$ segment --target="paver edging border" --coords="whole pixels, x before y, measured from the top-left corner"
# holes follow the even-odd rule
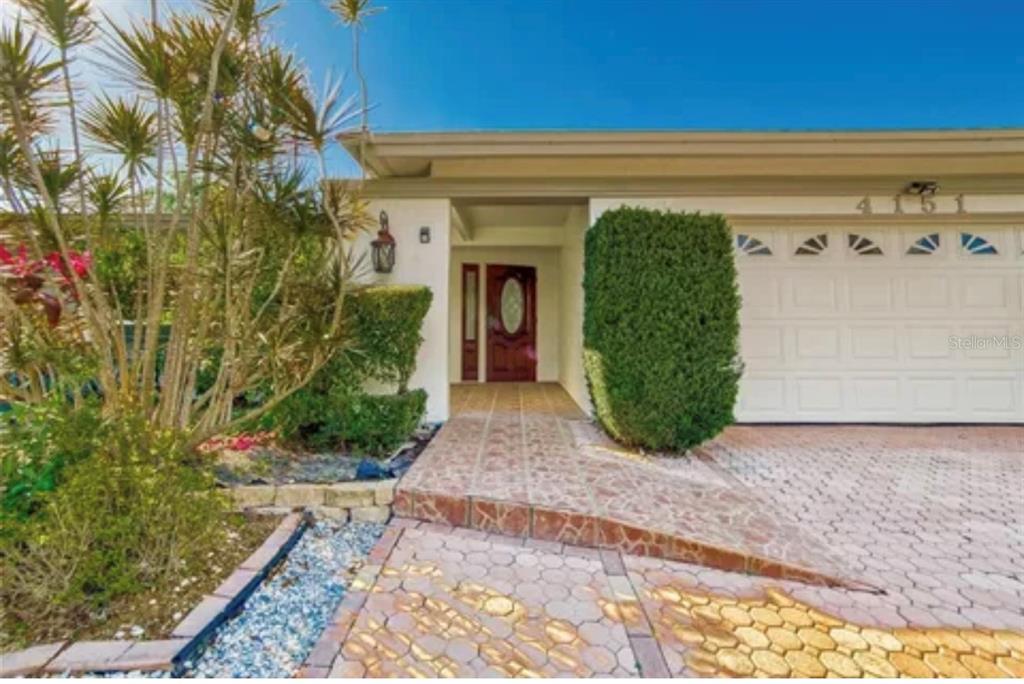
[[[375,586],[380,573],[398,542],[404,532],[405,527],[399,519],[392,519],[367,556],[367,562],[355,577],[322,633],[294,677],[299,678],[327,678],[340,654],[342,648],[367,598]]]
[[[208,638],[215,629],[238,611],[253,592],[298,541],[311,521],[307,512],[294,512],[287,515],[258,549],[254,552],[211,594],[206,596],[175,627],[169,639],[137,641],[124,640],[61,642],[38,644],[16,651],[0,654],[0,678],[49,674],[127,671],[168,671],[175,677],[180,676],[183,664]],[[6,667],[12,660],[15,665]]]

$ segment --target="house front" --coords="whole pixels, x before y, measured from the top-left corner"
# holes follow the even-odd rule
[[[1024,130],[972,131],[756,133],[630,132],[432,133],[374,134],[364,146],[365,192],[374,216],[384,211],[397,246],[393,271],[373,276],[381,282],[429,285],[435,298],[423,328],[424,342],[411,384],[429,391],[428,420],[448,418],[450,384],[492,382],[555,382],[585,408],[590,404],[582,366],[584,235],[603,211],[625,205],[680,211],[722,212],[733,228],[742,299],[741,348],[745,369],[735,413],[739,422],[802,423],[1024,423]],[[360,144],[349,138],[345,146],[358,161]]]

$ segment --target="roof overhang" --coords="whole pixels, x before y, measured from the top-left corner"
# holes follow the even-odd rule
[[[362,146],[364,168],[374,179],[367,187],[371,194],[395,194],[460,196],[565,194],[595,195],[628,191],[649,194],[677,191],[682,183],[688,192],[713,192],[726,186],[771,193],[782,187],[820,193],[839,186],[848,190],[889,191],[908,180],[935,179],[961,191],[1020,192],[1024,185],[1024,129],[986,130],[881,131],[875,132],[476,132],[371,134],[361,147],[359,134],[341,136],[340,141],[358,163]]]

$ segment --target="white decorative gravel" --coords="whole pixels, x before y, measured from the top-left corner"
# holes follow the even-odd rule
[[[290,677],[297,671],[323,631],[345,592],[350,576],[346,570],[365,557],[384,530],[384,525],[358,522],[342,523],[326,520],[318,522],[305,532],[271,579],[262,583],[247,601],[239,614],[220,627],[200,655],[185,664],[184,676],[213,678],[240,677],[278,678]]]

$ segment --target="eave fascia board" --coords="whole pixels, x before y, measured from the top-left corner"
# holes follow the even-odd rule
[[[874,177],[732,177],[710,178],[400,178],[383,178],[366,181],[361,191],[369,198],[422,198],[479,199],[484,198],[538,201],[548,199],[584,201],[592,197],[622,197],[771,195],[776,194],[796,196],[894,194],[900,191],[906,181],[905,176],[878,176]],[[1017,194],[1024,192],[1024,175],[968,176],[948,176],[937,174],[942,193]]]
[[[723,157],[744,156],[769,160],[774,157],[871,156],[1024,155],[1024,128],[977,130],[855,131],[763,132],[667,131],[507,132],[370,133],[365,146],[364,168],[377,177],[402,176],[388,160],[412,165],[419,177],[428,172],[433,159],[465,158],[640,156],[718,156]],[[360,132],[339,135],[338,140],[353,159],[360,163]]]
[[[426,158],[494,156],[641,156],[740,155],[744,156],[866,154],[967,154],[1024,153],[1024,128],[968,131],[789,132],[610,132],[492,133],[377,133],[371,140],[379,157]]]

